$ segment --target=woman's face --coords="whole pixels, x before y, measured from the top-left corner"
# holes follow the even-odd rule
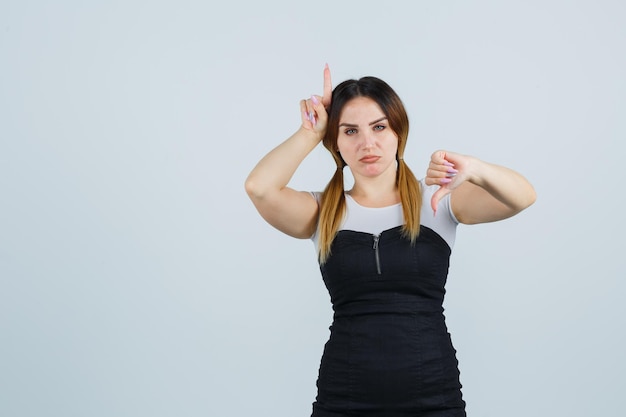
[[[356,181],[360,177],[376,177],[392,169],[395,174],[396,166],[396,157],[398,146],[398,137],[392,130],[385,115],[377,103],[368,97],[357,97],[347,102],[340,114],[337,147],[343,159],[351,170]]]

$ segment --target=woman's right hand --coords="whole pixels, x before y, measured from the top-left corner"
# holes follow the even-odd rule
[[[307,155],[315,148],[325,135],[328,117],[327,110],[331,102],[332,89],[330,71],[327,64],[324,70],[324,91],[323,96],[313,96],[309,99],[300,101],[302,117],[302,126],[294,134],[263,157],[249,175],[246,181],[246,190],[255,206],[263,218],[272,226],[290,236],[301,238],[310,238],[316,229],[318,214],[318,204],[309,192],[300,191],[290,188],[288,184],[296,170]]]
[[[324,75],[323,96],[313,95],[309,99],[301,100],[300,104],[302,121],[302,128],[316,132],[319,136],[321,140],[324,136],[327,124],[328,115],[326,109],[331,105],[332,87],[330,71],[327,63],[324,70]]]

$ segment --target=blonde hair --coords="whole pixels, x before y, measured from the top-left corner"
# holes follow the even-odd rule
[[[377,103],[387,118],[390,127],[398,137],[397,160],[398,164],[396,180],[404,216],[403,233],[411,242],[415,242],[420,230],[421,191],[419,183],[414,175],[403,159],[406,146],[409,128],[409,123],[407,114],[403,104],[399,97],[387,83],[375,77],[364,77],[357,80],[347,80],[338,85],[333,91],[329,114],[327,129],[323,144],[331,154],[337,165],[337,169],[322,194],[321,199],[319,219],[319,260],[321,264],[326,262],[331,254],[332,244],[346,213],[343,170],[346,164],[337,150],[338,127],[342,110],[347,102],[357,97],[368,97]]]

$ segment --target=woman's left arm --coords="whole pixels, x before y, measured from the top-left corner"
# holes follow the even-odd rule
[[[508,168],[486,162],[474,157],[441,150],[433,153],[427,174],[426,185],[440,185],[441,187],[433,196],[431,203],[435,211],[439,200],[447,194],[451,194],[451,208],[458,221],[465,224],[476,224],[496,221],[508,218],[520,212],[534,203],[536,199],[535,191],[532,185],[520,174]]]

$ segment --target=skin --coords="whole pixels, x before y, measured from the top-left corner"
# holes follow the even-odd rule
[[[278,230],[297,238],[309,238],[314,233],[318,215],[318,205],[310,193],[298,191],[286,186],[303,159],[321,142],[325,132],[328,117],[325,108],[330,105],[332,90],[330,70],[327,65],[324,70],[323,95],[300,101],[302,125],[294,134],[263,157],[249,175],[245,184],[246,191],[262,217]],[[532,185],[520,174],[508,168],[488,163],[477,158],[444,150],[438,150],[432,154],[425,178],[426,185],[439,185],[440,189],[432,196],[431,205],[435,213],[439,201],[447,194],[451,194],[451,205],[453,213],[461,223],[474,224],[497,221],[513,216],[534,203],[536,196]],[[349,101],[343,109],[340,118],[340,131],[337,142],[338,149],[356,180],[350,194],[360,204],[371,207],[383,207],[400,202],[395,180],[395,159],[398,143],[397,136],[389,127],[379,106],[370,99],[361,97]]]
[[[349,192],[353,198],[363,205],[373,207],[386,206],[400,202],[395,182],[396,174],[396,157],[398,146],[398,137],[391,129],[385,115],[377,103],[371,99],[364,97],[359,97],[349,101],[343,109],[340,117],[337,144],[339,152],[351,171],[355,181],[353,189]]]

